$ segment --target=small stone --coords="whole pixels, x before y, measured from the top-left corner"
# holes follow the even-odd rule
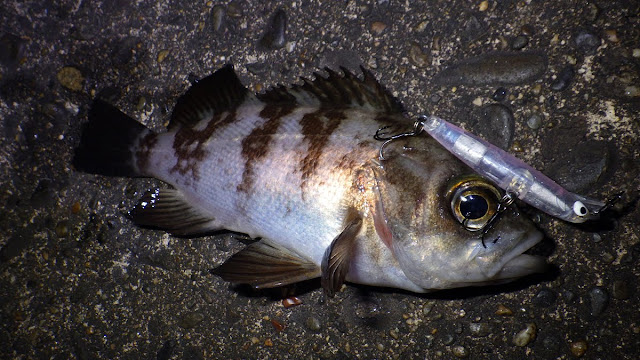
[[[296,46],[296,42],[294,41],[288,41],[285,45],[285,50],[290,53],[294,51]]]
[[[379,21],[375,21],[371,23],[371,32],[375,35],[380,35],[384,32],[387,27],[387,25],[383,22]]]
[[[598,181],[609,168],[612,161],[609,148],[606,143],[594,140],[582,141],[568,150],[558,151],[552,161],[545,166],[545,174],[569,191],[576,192],[584,191],[595,185]],[[551,145],[550,148],[552,148],[557,145]]]
[[[284,47],[286,42],[286,33],[287,17],[285,11],[281,9],[277,9],[269,22],[268,26],[263,36],[260,41],[260,44],[264,47],[268,49],[278,49]]]
[[[632,56],[635,58],[640,58],[640,48],[634,48],[632,51]]]
[[[230,17],[234,18],[238,18],[242,17],[243,13],[244,4],[237,0],[234,0],[229,3],[227,7],[227,13]]]
[[[429,22],[425,20],[425,21],[420,22],[414,29],[415,32],[421,32],[425,30],[429,24]]]
[[[409,58],[412,64],[418,67],[424,67],[430,64],[430,57],[428,53],[423,52],[422,48],[418,44],[414,42],[412,42],[409,51]]]
[[[212,27],[214,32],[220,32],[223,27],[225,16],[226,18],[226,11],[224,6],[218,4],[213,7],[212,12]]]
[[[61,85],[66,88],[73,91],[78,91],[82,90],[84,79],[83,75],[77,68],[68,66],[69,67],[64,67],[57,72],[57,78]]]
[[[608,304],[609,299],[609,295],[603,288],[599,287],[595,287],[589,292],[589,296],[591,303],[591,315],[596,316],[600,315],[606,308]]]
[[[599,37],[586,30],[584,30],[575,35],[574,40],[576,45],[578,49],[587,54],[594,53],[599,46],[600,46],[601,40]]]
[[[435,301],[428,301],[423,305],[422,312],[425,316],[429,315],[433,309],[435,305]]]
[[[158,63],[162,63],[167,57],[170,53],[170,51],[165,49],[159,52],[157,56],[157,61]]]
[[[463,30],[461,38],[467,43],[470,43],[479,38],[483,33],[487,27],[487,24],[479,19],[479,15],[469,13],[466,18],[463,24]]]
[[[250,63],[246,64],[246,68],[251,74],[258,75],[263,75],[267,73],[269,68],[266,63],[260,62],[258,63]]]
[[[540,128],[542,124],[542,117],[539,113],[534,113],[529,116],[527,123],[528,127],[534,130],[536,130]]]
[[[201,322],[203,321],[205,317],[202,313],[195,311],[193,312],[189,312],[181,316],[178,322],[178,325],[183,328],[186,329],[192,328],[196,326]]]
[[[565,66],[558,74],[556,78],[551,85],[551,89],[555,91],[562,91],[568,88],[575,74],[574,68],[570,65]]]
[[[507,91],[507,89],[503,87],[500,87],[496,89],[492,96],[492,99],[499,102],[503,101],[506,97]]]
[[[68,221],[64,220],[59,222],[58,223],[55,228],[56,235],[60,238],[64,238],[68,236],[69,232],[69,225]]]
[[[539,96],[542,90],[542,85],[538,83],[531,88],[532,93],[537,96],[538,94]]]
[[[283,331],[286,327],[285,325],[276,319],[270,319],[270,321],[274,329],[278,332],[279,332]]]
[[[24,55],[25,45],[25,41],[21,38],[17,36],[9,34],[3,34],[0,38],[0,64],[4,65],[8,67],[17,64]]]
[[[313,316],[311,316],[306,319],[305,324],[309,330],[313,331],[314,332],[319,332],[321,328],[321,324],[319,319]]]
[[[514,50],[520,50],[527,46],[529,41],[528,37],[523,35],[520,35],[516,37],[512,40],[511,47]]]
[[[74,214],[78,214],[81,210],[81,206],[80,202],[75,202],[72,204],[71,211]]]
[[[602,236],[600,234],[596,233],[595,232],[592,236],[593,241],[596,243],[598,243],[602,241]]]
[[[587,20],[592,23],[597,19],[601,12],[599,7],[596,3],[590,2],[586,4],[586,8],[584,12],[586,16],[586,20]]]
[[[528,345],[528,344],[535,339],[537,330],[535,323],[528,323],[526,328],[520,331],[514,335],[513,340],[513,344],[519,347],[523,347]]]
[[[536,294],[532,300],[532,302],[535,306],[542,307],[548,307],[552,306],[555,302],[557,298],[556,293],[548,289],[542,289]]]
[[[514,141],[511,146],[510,149],[512,152],[522,152],[523,150],[522,146],[519,141]]]
[[[612,296],[617,299],[626,300],[624,299],[629,299],[630,295],[629,287],[627,282],[622,280],[618,280],[614,281],[613,286]]]
[[[472,126],[475,133],[495,145],[503,149],[508,149],[512,143],[515,129],[515,120],[512,111],[504,105],[500,104],[490,104],[482,108],[482,112]]]
[[[489,5],[489,4],[488,0],[483,0],[479,5],[478,10],[482,12],[486,11],[488,9]]]
[[[628,97],[640,97],[640,87],[636,86],[626,86],[624,90],[624,95]]]
[[[612,254],[608,252],[604,252],[606,253],[603,253],[602,258],[603,262],[607,263],[607,264],[611,263],[615,260],[615,256]]]
[[[430,101],[434,104],[436,104],[440,102],[442,98],[439,94],[432,94],[430,97]]]
[[[509,316],[513,315],[513,311],[504,305],[503,304],[499,304],[495,313],[496,315],[503,316]]]
[[[573,355],[577,357],[582,357],[586,352],[588,348],[588,346],[587,342],[583,340],[579,340],[579,341],[572,342],[570,345],[570,350]]]
[[[538,78],[545,72],[547,60],[543,54],[536,52],[518,52],[504,53],[496,52],[470,58],[450,66],[438,73],[433,79],[436,84],[452,86],[461,85],[470,85],[474,86],[483,85],[517,85],[527,83]]]
[[[427,336],[422,336],[421,339],[423,341],[424,345],[425,348],[429,348],[432,347],[434,340],[434,336],[432,335],[425,335]]]
[[[523,24],[525,25],[522,25],[520,30],[522,34],[528,36],[533,35],[534,31],[534,29],[531,25],[527,24]]]
[[[394,339],[397,340],[399,338],[398,329],[396,328],[394,329],[393,329],[389,331],[389,335]]]
[[[442,338],[442,343],[445,345],[451,345],[455,339],[453,335],[449,334],[445,334]]]
[[[144,96],[140,96],[138,99],[136,106],[136,110],[141,111],[143,110],[147,103],[147,101],[145,97]]]
[[[274,345],[272,340],[269,338],[267,338],[264,342],[264,346],[267,347],[272,347]]]
[[[453,346],[451,350],[452,350],[453,355],[458,358],[465,358],[469,356],[469,352],[467,348],[461,345],[455,345],[457,346]]]
[[[295,296],[291,296],[282,300],[282,303],[285,308],[289,308],[295,306],[301,305],[303,303],[302,302],[299,298]]]
[[[621,40],[617,37],[617,31],[614,29],[607,29],[606,31],[605,29],[605,34],[608,41],[613,43],[617,43]]]
[[[488,323],[484,322],[473,322],[469,324],[469,329],[472,336],[477,337],[484,337],[490,334],[492,329],[491,328],[491,327]]]

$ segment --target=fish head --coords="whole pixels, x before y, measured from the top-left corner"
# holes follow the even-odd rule
[[[501,283],[545,270],[546,263],[543,257],[523,253],[542,240],[543,236],[530,219],[520,213],[515,205],[511,204],[499,212],[503,192],[488,180],[475,174],[465,165],[429,138],[412,139],[385,151],[385,159],[374,172],[379,195],[379,212],[377,229],[383,227],[392,238],[384,240],[408,279],[425,290]]]

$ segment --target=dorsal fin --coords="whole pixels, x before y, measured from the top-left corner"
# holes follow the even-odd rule
[[[405,113],[404,108],[398,100],[378,82],[370,71],[361,66],[364,79],[360,79],[344,67],[340,67],[342,74],[327,67],[325,71],[329,74],[325,77],[315,72],[313,81],[301,77],[303,84],[294,85],[289,88],[282,85],[275,87],[262,94],[256,95],[259,99],[268,103],[296,103],[300,105],[324,106],[332,108],[362,108],[385,113]]]
[[[197,82],[183,95],[178,100],[171,116],[171,120],[168,127],[170,130],[180,126],[193,126],[202,120],[225,111],[233,109],[243,102],[249,93],[246,87],[241,83],[234,70],[232,64],[229,63],[209,76],[202,79]]]

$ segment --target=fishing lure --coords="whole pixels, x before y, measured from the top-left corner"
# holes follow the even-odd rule
[[[376,134],[375,138],[384,141],[380,149],[380,159],[384,161],[383,152],[384,146],[396,139],[407,136],[414,136],[425,131],[449,151],[478,173],[494,182],[505,191],[507,197],[516,197],[530,205],[550,215],[572,223],[582,223],[588,220],[598,219],[601,213],[608,208],[618,199],[620,194],[606,203],[570,192],[534,168],[512,155],[492,144],[436,116],[426,116],[422,115],[415,123],[412,131],[388,137],[381,135],[381,128]]]

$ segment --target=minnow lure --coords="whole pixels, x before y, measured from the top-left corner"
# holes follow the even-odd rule
[[[537,170],[516,157],[488,142],[436,116],[423,116],[414,123],[413,131],[383,138],[380,133],[376,134],[376,139],[385,141],[380,148],[380,158],[383,159],[383,148],[389,142],[398,138],[417,135],[424,130],[450,152],[478,173],[494,182],[505,191],[507,197],[516,197],[530,205],[550,215],[572,223],[582,223],[588,220],[598,219],[601,213],[612,205],[620,195],[606,203],[570,192]]]

